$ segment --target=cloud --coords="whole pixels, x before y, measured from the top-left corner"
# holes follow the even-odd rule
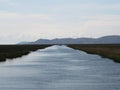
[[[47,14],[27,14],[17,13],[4,11],[0,11],[0,19],[14,19],[12,20],[17,19],[37,19],[41,20],[39,19],[44,20],[48,20],[53,19],[50,17],[53,17]]]
[[[14,42],[22,41],[23,39],[27,41],[35,39],[39,37],[45,38],[46,36],[44,35],[50,33],[50,30],[55,30],[57,26],[55,23],[52,23],[54,19],[52,15],[46,14],[30,14],[14,13],[4,11],[0,11],[0,36],[1,42],[3,42],[2,38],[4,38],[4,40],[7,40],[7,44],[9,42],[13,43]],[[14,36],[14,41],[13,39]],[[9,38],[10,37],[12,38]]]
[[[14,6],[18,5],[17,2],[16,2],[12,0],[0,0],[0,3],[5,4],[10,6]]]
[[[79,18],[86,19],[85,23],[83,24],[86,24],[90,26],[99,27],[97,26],[101,27],[105,26],[114,27],[112,26],[116,27],[114,26],[120,26],[120,15],[96,15],[92,16],[88,15],[90,16],[82,16]]]
[[[11,0],[0,0],[0,2],[9,2]]]
[[[3,11],[1,11],[0,14],[0,38],[2,43],[4,43],[5,40],[8,43],[16,43],[20,41],[32,41],[41,38],[47,38],[51,39],[54,38],[75,37],[99,37],[104,35],[115,34],[120,34],[120,29],[119,31],[120,25],[120,16],[118,15],[77,15],[73,17],[77,17],[78,21],[78,22],[69,21],[65,20],[60,21],[57,16],[55,18],[54,15],[44,14],[33,14],[15,13]],[[68,20],[72,19],[69,16]],[[9,38],[10,37],[12,38]]]
[[[84,13],[86,11],[90,12],[87,10],[93,11],[91,12],[98,10],[104,10],[102,11],[109,10],[120,10],[120,3],[108,4],[106,4],[102,3],[104,4],[95,3],[91,2],[93,3],[67,3],[67,5],[65,4],[61,5],[61,4],[57,6],[51,6],[50,9],[52,9],[54,11],[68,11],[66,12],[70,11],[74,11],[72,12],[76,11]]]

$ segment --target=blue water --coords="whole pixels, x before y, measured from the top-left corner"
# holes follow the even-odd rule
[[[99,57],[101,56],[88,54],[82,51],[75,50],[65,46],[53,46],[45,49],[39,50],[21,58],[14,59],[12,60],[8,60],[4,63],[0,63],[0,90],[120,90],[120,64],[108,59],[103,58]]]

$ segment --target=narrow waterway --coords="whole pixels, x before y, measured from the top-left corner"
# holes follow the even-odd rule
[[[0,63],[0,90],[120,90],[120,64],[116,63],[111,60],[103,58],[97,55],[88,54],[82,51],[72,49],[68,47],[64,46],[59,46],[55,45],[57,46],[52,46],[45,49],[39,50],[21,58],[14,59],[12,60],[8,60],[4,63]]]

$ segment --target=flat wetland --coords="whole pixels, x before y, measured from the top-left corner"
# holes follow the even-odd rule
[[[69,47],[75,49],[84,51],[91,54],[97,54],[105,58],[109,58],[115,61],[116,62],[120,62],[120,44],[83,44],[77,45],[79,44],[75,45],[75,44],[73,45],[66,45]],[[51,46],[53,45],[0,45],[0,62],[6,61],[6,59],[11,59],[23,56],[23,55],[27,55],[28,54],[32,51],[35,51],[39,49],[43,49],[47,47]]]
[[[109,58],[115,61],[116,62],[120,62],[120,44],[86,44],[82,45],[68,45],[68,47],[70,47],[74,49],[81,50],[91,54],[97,54],[105,58]]]
[[[28,54],[32,51],[35,51],[39,49],[43,49],[51,45],[0,45],[0,62],[6,61],[6,59],[11,59],[23,56],[23,55],[27,55]]]

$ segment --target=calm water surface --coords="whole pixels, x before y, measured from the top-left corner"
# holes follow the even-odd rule
[[[116,63],[115,63],[111,60],[103,58],[97,55],[93,55],[85,53],[85,52],[72,49],[65,46],[54,46],[41,50],[39,50],[21,58],[16,59],[12,60],[9,60],[3,63],[0,63],[0,90],[120,90],[120,64]]]

